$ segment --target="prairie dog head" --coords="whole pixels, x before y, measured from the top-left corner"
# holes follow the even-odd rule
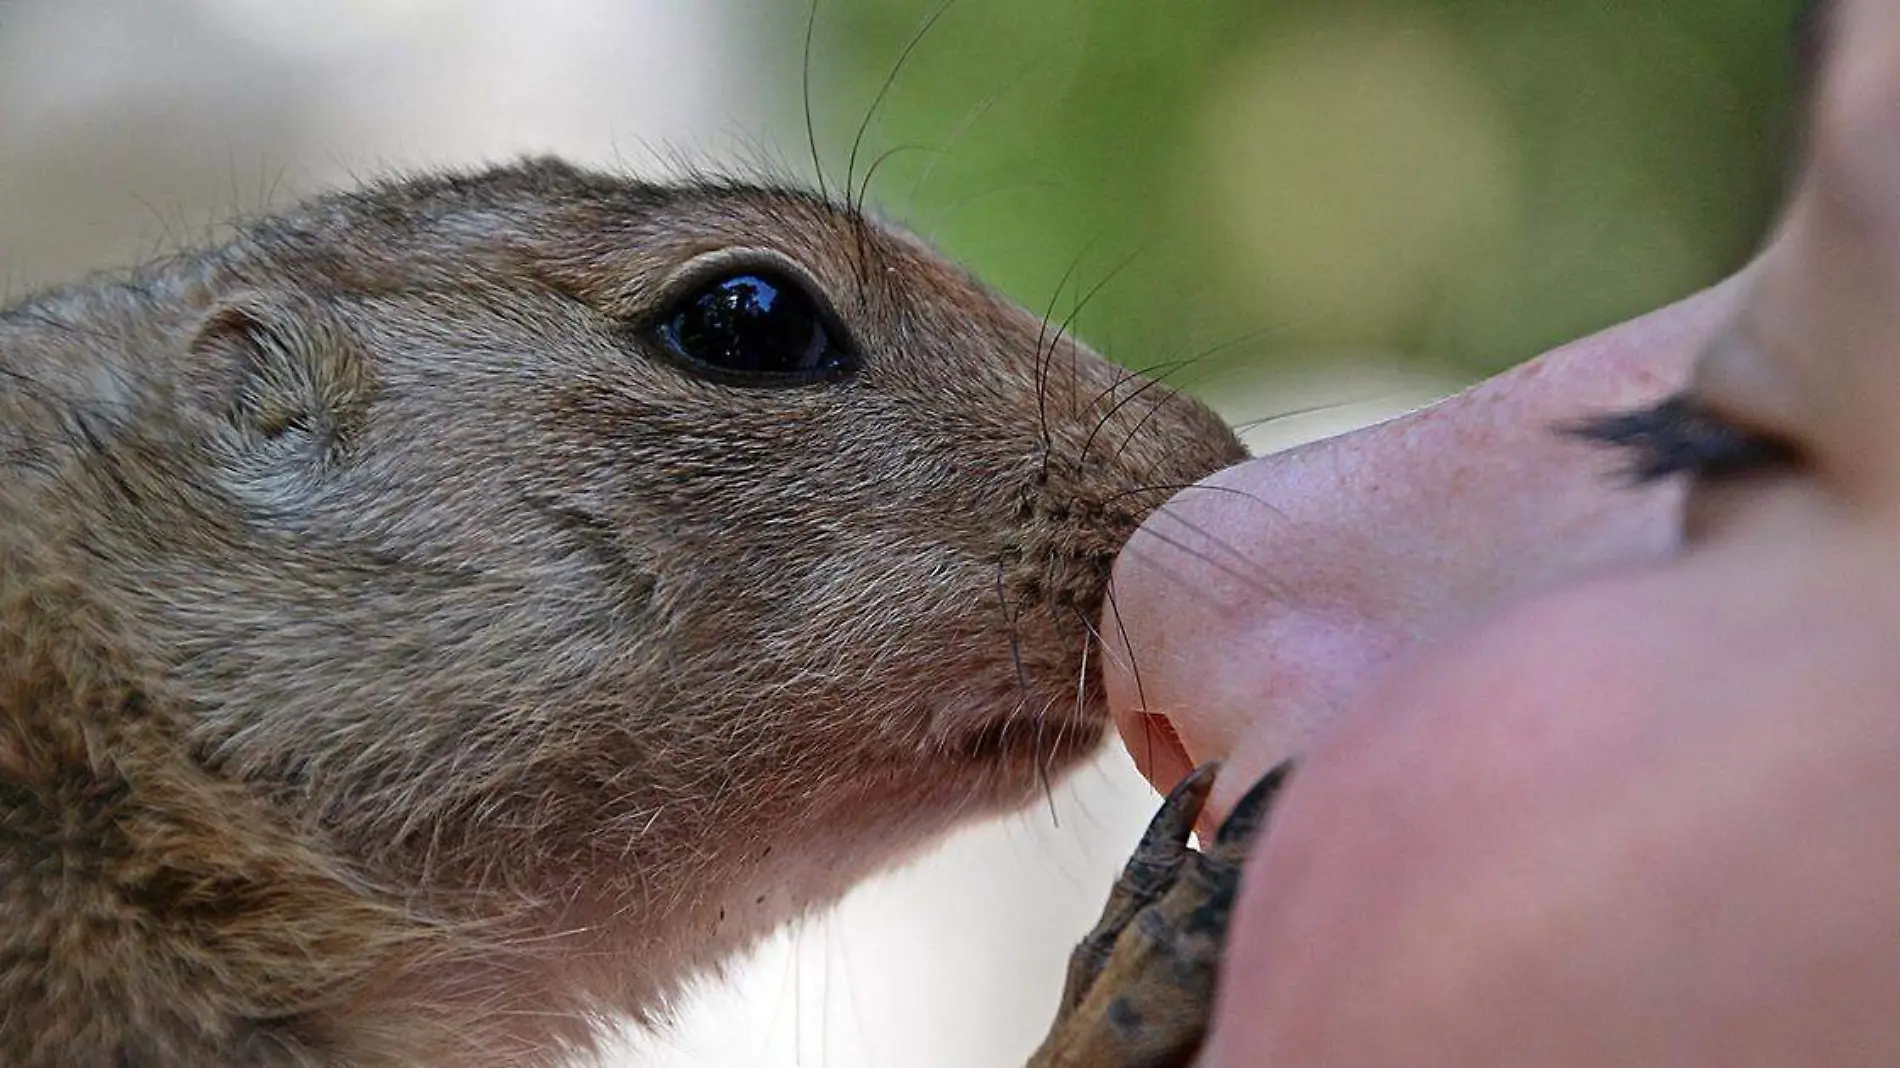
[[[250,226],[227,247],[149,267],[125,281],[48,295],[0,319],[0,368],[72,403],[8,432],[39,507],[75,515],[69,544],[136,654],[185,709],[180,750],[217,777],[250,785],[284,820],[406,907],[548,935],[566,961],[550,989],[629,1006],[963,818],[1024,804],[1102,739],[1106,715],[1091,635],[1115,551],[1167,492],[1240,457],[1238,442],[1206,409],[1110,365],[905,235],[806,194],[729,184],[647,185],[538,161],[471,175],[428,177],[340,194]],[[82,410],[84,434],[54,430]]]

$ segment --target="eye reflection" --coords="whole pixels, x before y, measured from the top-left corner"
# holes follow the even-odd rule
[[[709,281],[677,304],[660,326],[660,338],[694,369],[734,384],[769,385],[800,384],[835,379],[852,369],[852,361],[846,348],[834,339],[816,299],[801,286],[777,274],[760,271],[741,271]]]

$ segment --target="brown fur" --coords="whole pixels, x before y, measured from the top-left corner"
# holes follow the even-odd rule
[[[900,234],[804,194],[735,185],[651,186],[541,162],[338,194],[250,226],[229,245],[34,299],[0,317],[0,1064],[547,1064],[587,1050],[601,1018],[652,1015],[681,981],[964,819],[1022,805],[1102,737],[1104,699],[1085,652],[1114,552],[1166,491],[1239,457],[1233,436],[1201,407],[1124,375]],[[829,385],[765,391],[706,382],[657,357],[649,333],[673,272],[693,257],[732,246],[768,250],[807,272],[867,354],[858,375]]]

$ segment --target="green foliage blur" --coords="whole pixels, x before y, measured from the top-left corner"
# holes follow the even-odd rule
[[[1788,169],[1795,115],[1789,40],[1795,0],[1281,0],[820,0],[811,28],[810,101],[818,153],[830,188],[870,178],[870,203],[927,236],[1024,305],[1075,321],[1080,334],[1134,367],[1192,358],[1203,380],[1243,367],[1371,356],[1471,378],[1689,292],[1743,263],[1769,223]],[[809,176],[799,62],[808,25],[804,3],[777,2],[756,16],[768,84],[781,87],[771,138],[790,168]]]

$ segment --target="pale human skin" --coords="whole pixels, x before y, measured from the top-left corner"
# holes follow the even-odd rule
[[[1244,877],[1205,1065],[1900,1064],[1900,575],[1900,3],[1842,0],[1833,13],[1829,62],[1815,91],[1804,166],[1776,232],[1750,268],[1718,287],[1555,352],[1422,414],[1226,471],[1209,481],[1244,492],[1185,492],[1122,556],[1115,599],[1134,654],[1111,661],[1111,696],[1130,749],[1162,786],[1192,762],[1224,761],[1211,819],[1271,765],[1296,754],[1301,762]],[[1617,455],[1552,433],[1552,424],[1659,399],[1684,384],[1730,421],[1790,442],[1798,461],[1694,487],[1632,490],[1611,476]]]

